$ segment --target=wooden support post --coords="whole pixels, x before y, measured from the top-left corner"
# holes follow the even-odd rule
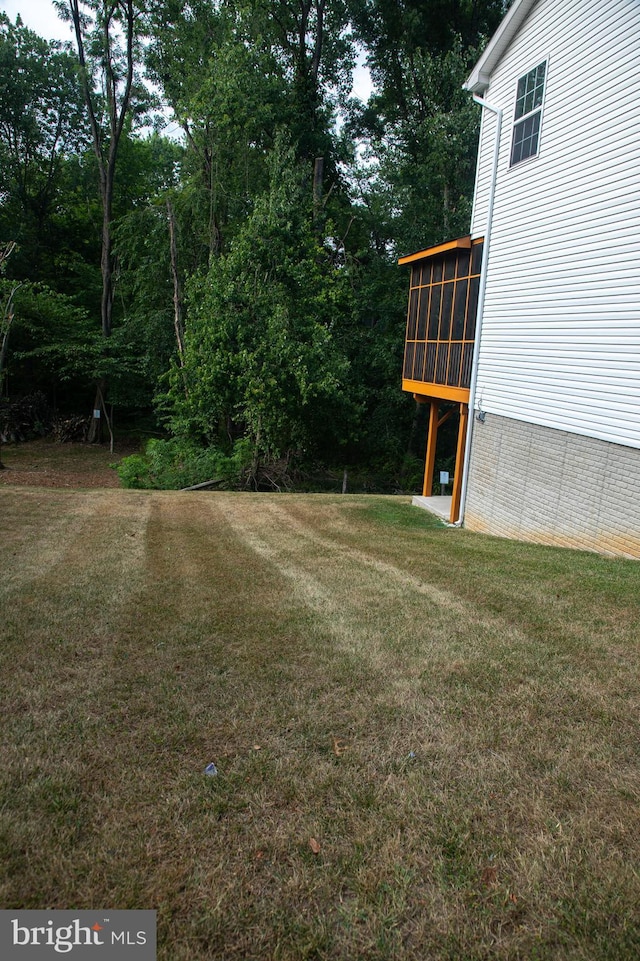
[[[425,469],[423,485],[423,496],[428,497],[432,496],[433,476],[435,464],[438,423],[439,402],[435,399],[430,399],[430,411],[428,435]]]
[[[450,523],[454,523],[459,519],[463,474],[464,454],[469,412],[468,405],[464,404],[460,404],[460,418],[458,432],[456,457],[454,473],[454,480],[452,494],[452,500],[450,518]]]
[[[438,421],[438,428],[440,428],[455,412],[456,414],[455,408],[452,408],[444,414]]]

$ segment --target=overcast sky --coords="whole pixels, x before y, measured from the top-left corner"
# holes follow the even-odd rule
[[[50,0],[0,0],[0,9],[8,15],[14,23],[17,13],[19,13],[25,25],[46,39],[71,40],[72,36],[70,25],[64,23],[58,18],[55,8]]]
[[[71,26],[59,19],[52,0],[0,0],[0,10],[6,13],[14,23],[16,16],[19,12],[25,25],[46,39],[71,40],[73,36]],[[371,91],[371,84],[368,69],[358,65],[354,74],[354,94],[366,101]]]

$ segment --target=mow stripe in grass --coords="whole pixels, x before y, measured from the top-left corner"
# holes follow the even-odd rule
[[[14,907],[148,907],[159,911],[159,961],[288,961],[366,958],[384,961],[634,960],[640,952],[637,915],[640,887],[637,617],[640,567],[579,554],[520,545],[434,526],[400,499],[129,492],[21,492],[1,490],[6,553],[2,555],[0,649],[3,660],[0,759],[0,900]],[[217,763],[218,777],[203,775],[210,760]]]

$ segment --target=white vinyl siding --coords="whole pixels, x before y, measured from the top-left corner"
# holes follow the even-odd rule
[[[479,363],[476,402],[487,412],[640,448],[640,38],[640,3],[624,0],[539,0],[495,69],[484,98],[504,112]],[[548,61],[544,108],[537,161],[509,167],[516,83],[534,64]],[[495,120],[484,113],[472,229],[473,236],[484,235]]]

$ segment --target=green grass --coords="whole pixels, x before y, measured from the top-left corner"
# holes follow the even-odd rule
[[[13,908],[156,908],[162,961],[206,959],[427,959],[454,961],[490,959],[635,959],[639,953],[638,607],[640,568],[637,563],[499,540],[445,527],[398,497],[255,495],[40,490],[5,487],[0,490],[3,538],[0,584],[3,726],[0,773],[0,905]],[[220,772],[213,779],[202,772],[212,759]]]

